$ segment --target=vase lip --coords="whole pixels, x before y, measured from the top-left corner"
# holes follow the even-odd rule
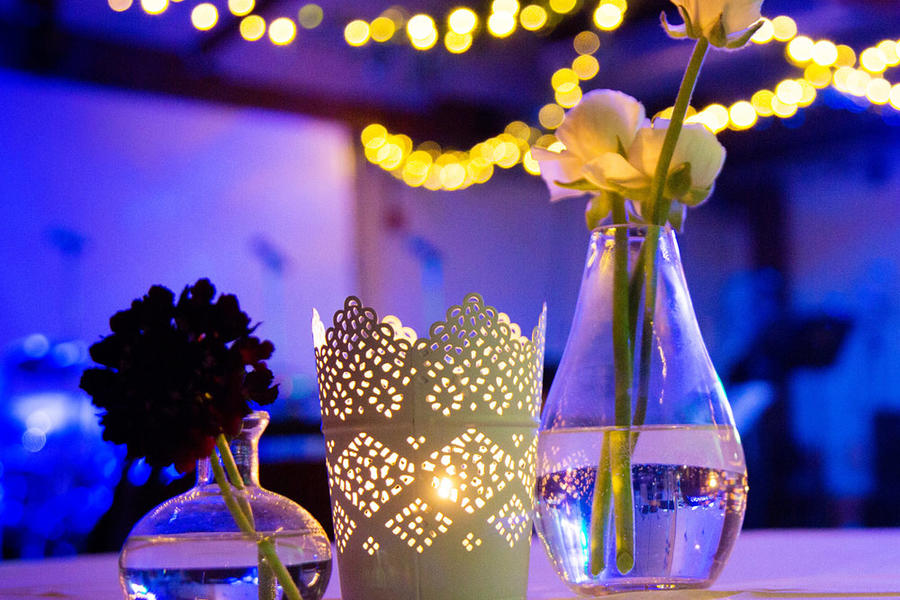
[[[625,222],[627,223],[615,223],[600,225],[592,229],[590,234],[600,236],[608,236],[614,234],[617,229],[622,228],[626,229],[630,237],[646,237],[649,231],[656,230],[661,234],[667,234],[673,232],[670,224],[660,225],[645,223]]]
[[[254,410],[242,418],[242,432],[250,431],[255,429],[264,428],[270,421],[270,416],[268,412],[261,410]]]

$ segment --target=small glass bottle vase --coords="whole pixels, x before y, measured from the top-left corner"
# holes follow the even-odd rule
[[[331,573],[331,545],[322,527],[307,511],[289,499],[261,488],[258,479],[258,441],[269,420],[267,412],[254,412],[244,418],[242,432],[231,441],[231,450],[245,486],[244,492],[233,488],[238,503],[249,506],[256,535],[242,533],[228,509],[213,476],[209,458],[197,462],[197,483],[192,489],[165,502],[148,513],[134,527],[126,540],[119,558],[120,581],[126,598],[133,600],[183,600],[206,599],[233,600],[281,600],[283,590],[257,543],[266,536],[274,542],[276,553],[296,584],[303,600],[319,600],[323,595]]]
[[[727,399],[704,345],[686,286],[675,236],[671,229],[652,226],[601,227],[592,233],[578,301],[566,347],[543,412],[538,447],[535,526],[558,574],[573,591],[586,597],[624,590],[698,588],[710,586],[725,564],[740,530],[746,506],[747,483],[744,456]]]

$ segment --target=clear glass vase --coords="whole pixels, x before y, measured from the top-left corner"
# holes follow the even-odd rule
[[[590,596],[625,590],[699,588],[710,586],[725,564],[741,527],[746,506],[747,484],[744,455],[725,393],[704,345],[686,285],[675,235],[668,227],[624,226],[599,228],[592,233],[577,306],[567,344],[542,415],[538,449],[535,526],[559,576],[575,593]]]
[[[209,459],[197,463],[197,483],[192,489],[165,502],[148,513],[134,527],[126,540],[119,558],[120,581],[126,598],[137,600],[280,600],[283,596],[283,590],[257,543],[263,536],[272,539],[277,554],[295,582],[304,600],[319,600],[323,595],[331,573],[331,545],[322,527],[307,511],[289,499],[261,488],[258,479],[258,441],[269,420],[267,412],[254,412],[244,418],[242,432],[231,441],[231,450],[245,485],[245,491],[233,490],[239,503],[248,503],[257,535],[253,536],[240,531],[227,507],[213,476]]]

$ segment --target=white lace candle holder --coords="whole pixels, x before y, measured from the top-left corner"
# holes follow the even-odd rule
[[[478,294],[469,294],[461,305],[448,309],[446,321],[432,324],[429,337],[420,338],[393,316],[381,319],[355,297],[349,297],[327,330],[316,312],[313,318],[315,350],[342,595],[344,600],[519,600],[526,596],[535,472],[536,434],[540,407],[546,307],[529,340],[506,315],[485,304]]]

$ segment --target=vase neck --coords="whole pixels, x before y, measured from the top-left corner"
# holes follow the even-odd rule
[[[229,441],[229,446],[239,473],[245,486],[259,486],[258,470],[259,466],[258,453],[258,442],[269,421],[268,413],[261,411],[256,411],[244,417],[241,432]],[[208,457],[197,462],[197,485],[202,485],[214,483],[214,477]]]

